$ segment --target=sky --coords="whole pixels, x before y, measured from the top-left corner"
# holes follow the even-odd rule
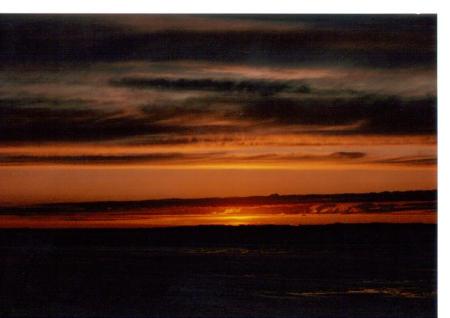
[[[435,189],[437,164],[436,19],[436,15],[0,15],[0,191],[0,205],[73,201],[136,200],[179,197],[189,198],[287,194],[371,192],[402,190]]]

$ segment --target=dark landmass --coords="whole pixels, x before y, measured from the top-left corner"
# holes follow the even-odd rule
[[[316,203],[333,202],[337,203],[350,202],[382,202],[405,201],[422,201],[437,202],[437,190],[417,190],[415,191],[400,191],[369,193],[320,194],[300,195],[284,195],[274,194],[267,196],[233,197],[225,198],[167,199],[148,200],[136,201],[105,201],[83,202],[52,203],[16,206],[0,206],[0,214],[13,214],[54,213],[87,212],[118,211],[143,209],[181,206],[190,207],[194,206],[198,207],[231,206],[235,205],[240,206],[245,206],[269,204],[285,204],[306,203],[311,202]]]
[[[338,224],[322,226],[207,226],[145,229],[106,229],[48,230],[12,229],[0,230],[0,317],[284,317],[341,318],[348,317],[393,318],[436,317],[436,225],[416,224]]]

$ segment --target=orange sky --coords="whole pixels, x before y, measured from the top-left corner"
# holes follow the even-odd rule
[[[184,197],[217,197],[279,194],[326,193],[373,192],[389,190],[436,189],[436,170],[432,168],[412,168],[408,169],[363,167],[359,169],[350,168],[282,169],[211,169],[189,169],[126,167],[106,168],[100,167],[65,167],[45,166],[43,167],[9,167],[0,169],[0,200],[4,203],[19,203],[110,200],[139,200],[151,198]]]
[[[0,26],[4,51],[1,55],[0,88],[0,206],[68,201],[131,200],[180,197],[185,198],[286,194],[364,192],[427,189],[436,189],[437,151],[436,131],[437,111],[436,73],[436,18],[432,16],[375,16],[367,19],[363,16],[192,16],[180,15],[60,16],[18,15],[3,17],[5,23]]]
[[[149,216],[145,218],[133,218],[132,215],[125,219],[110,215],[108,219],[98,220],[93,219],[73,220],[62,219],[54,216],[42,218],[35,218],[11,216],[0,216],[1,223],[0,228],[18,228],[22,227],[37,228],[136,228],[157,227],[180,226],[215,225],[227,225],[231,226],[252,225],[313,225],[343,223],[426,223],[435,224],[437,221],[437,215],[432,212],[414,212],[410,213],[395,213],[387,215],[382,213],[378,214],[374,213],[369,215],[365,214],[345,215],[338,214],[332,215],[310,215],[294,216],[274,214],[275,215],[261,215],[255,214],[247,215],[243,214],[234,216],[200,215],[166,216]]]

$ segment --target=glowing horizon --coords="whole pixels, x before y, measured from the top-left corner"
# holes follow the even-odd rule
[[[0,84],[0,206],[71,201],[75,202],[180,198],[222,197],[278,194],[335,193],[356,193],[437,188],[437,124],[436,17],[431,15],[378,15],[369,17],[361,15],[263,15],[257,16],[161,15],[14,15],[3,15],[0,30],[2,36]],[[215,217],[217,222],[294,222],[287,217],[276,220],[256,214],[240,214],[235,220]],[[168,218],[172,223],[208,222],[206,215],[199,218],[185,216],[186,221]]]
[[[92,228],[113,227],[118,228],[216,225],[302,225],[348,223],[430,223],[435,224],[437,220],[435,191],[400,192],[361,194],[336,194],[305,196],[284,196],[277,194],[261,197],[216,198],[131,201],[116,201],[40,204],[20,206],[0,206],[1,227],[60,228]]]

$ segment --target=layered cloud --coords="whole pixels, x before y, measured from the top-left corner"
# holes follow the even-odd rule
[[[147,165],[271,167],[318,165],[371,165],[401,167],[434,167],[436,163],[436,133],[437,111],[436,84],[436,16],[388,15],[367,16],[237,15],[216,16],[154,15],[110,16],[88,15],[3,15],[0,24],[0,59],[5,65],[0,74],[0,165]]]
[[[427,65],[435,63],[436,47],[435,42],[436,20],[434,16],[317,16],[313,18],[305,16],[166,16],[65,16],[19,16],[3,16],[1,27],[2,36],[1,57],[2,61],[15,63],[32,62],[56,63],[65,62],[75,63],[96,61],[143,60],[176,60],[241,61],[257,63],[284,63],[361,65],[372,65],[388,67]]]
[[[154,136],[172,134],[194,134],[246,132],[250,135],[260,129],[260,125],[288,132],[318,134],[391,135],[432,135],[436,133],[437,116],[436,101],[435,97],[409,98],[375,95],[336,96],[325,94],[303,94],[293,97],[280,97],[256,96],[240,94],[232,96],[214,96],[186,98],[180,101],[163,100],[149,102],[135,108],[133,113],[128,110],[98,108],[83,100],[62,100],[35,98],[0,99],[1,110],[1,138],[4,142],[29,141],[78,141],[121,139],[136,136]]]

